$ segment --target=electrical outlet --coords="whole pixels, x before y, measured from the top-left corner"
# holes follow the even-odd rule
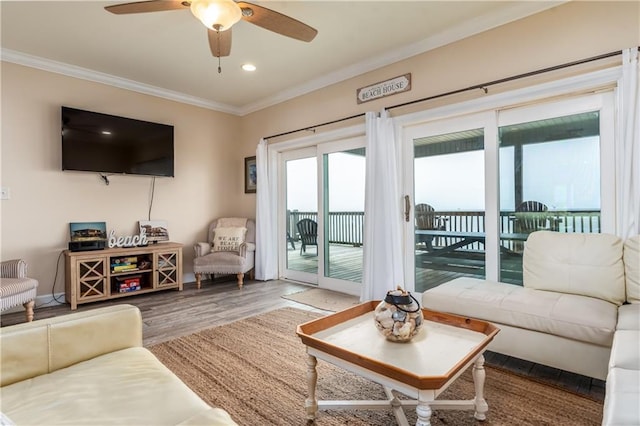
[[[7,187],[4,187],[0,188],[0,199],[2,200],[6,200],[10,199],[10,189]]]

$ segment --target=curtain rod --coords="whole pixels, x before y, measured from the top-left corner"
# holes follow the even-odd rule
[[[541,74],[566,68],[612,57],[622,54],[621,50],[611,52],[587,58],[537,70],[508,77],[447,92],[394,105],[385,108],[383,109],[389,110],[457,94],[469,91],[480,89],[487,93],[489,85],[490,86]],[[316,128],[349,120],[360,117],[365,115],[365,113],[361,113],[299,129],[264,137],[264,139],[271,139],[299,132],[313,130]],[[640,45],[638,49],[640,52]]]

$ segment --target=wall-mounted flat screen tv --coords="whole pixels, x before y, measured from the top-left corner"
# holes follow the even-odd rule
[[[62,140],[62,170],[85,171],[109,174],[130,174],[174,177],[174,126],[88,111],[62,106],[61,110]]]

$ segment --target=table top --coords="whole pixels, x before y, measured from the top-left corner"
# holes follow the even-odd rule
[[[373,317],[373,311],[380,301],[371,301],[337,313],[298,326],[298,334],[306,345],[349,362],[395,379],[419,389],[439,389],[461,369],[483,351],[499,330],[489,322],[423,309],[425,321],[419,332],[410,342],[404,343],[390,342],[377,330]]]

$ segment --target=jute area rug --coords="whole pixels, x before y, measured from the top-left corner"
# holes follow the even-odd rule
[[[283,308],[278,310],[155,345],[149,349],[208,404],[226,409],[240,426],[284,425],[282,426],[306,425],[304,402],[307,395],[305,347],[294,332],[298,324],[317,318],[320,314],[291,308]],[[489,405],[486,422],[477,422],[470,411],[434,411],[431,419],[432,425],[554,425],[600,425],[602,417],[602,405],[589,399],[491,367],[486,367],[485,397]],[[381,386],[319,360],[317,369],[318,373],[317,393],[318,399],[384,399],[384,393]],[[334,410],[319,412],[316,423],[320,426],[366,425],[371,426],[391,426],[397,423],[390,410]],[[471,399],[474,395],[471,374],[468,370],[441,395],[441,399]],[[406,408],[406,413],[410,424],[415,424],[416,418],[414,408]]]
[[[358,297],[342,293],[324,289],[314,288],[295,293],[281,296],[283,298],[320,309],[337,312],[359,304],[360,302]]]

